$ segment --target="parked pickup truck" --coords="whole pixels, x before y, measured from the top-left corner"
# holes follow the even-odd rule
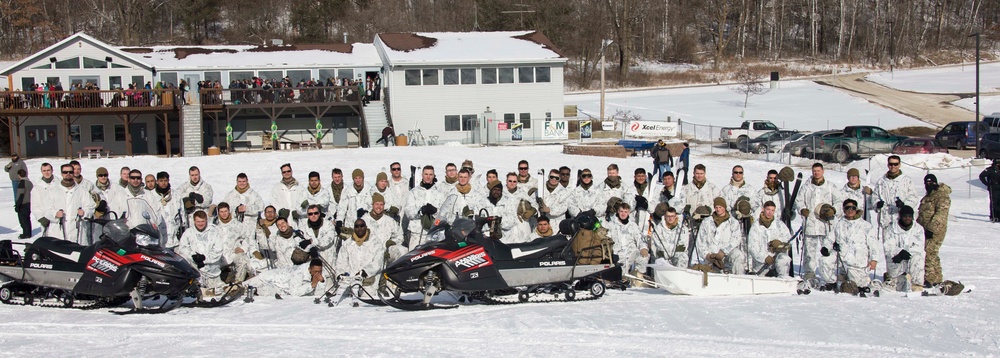
[[[769,121],[763,120],[745,120],[740,127],[725,127],[720,129],[720,140],[733,148],[746,148],[747,141],[778,129],[774,124]]]
[[[803,156],[825,157],[834,162],[843,163],[853,158],[862,157],[891,153],[894,146],[908,137],[892,135],[882,128],[872,126],[847,126],[840,135],[830,135],[822,137],[822,140],[817,140],[813,143],[807,143],[803,151]]]

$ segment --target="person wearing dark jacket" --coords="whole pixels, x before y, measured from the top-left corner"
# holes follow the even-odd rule
[[[666,146],[666,144],[661,138],[653,147],[651,151],[651,155],[653,159],[653,170],[651,176],[656,175],[657,181],[658,183],[662,183],[662,178],[665,173],[672,171],[673,161],[672,155],[670,151]]]
[[[23,169],[16,171],[19,178],[16,188],[15,205],[15,210],[17,213],[19,222],[22,229],[22,234],[18,237],[22,239],[30,238],[32,229],[30,219],[31,209],[31,191],[33,187],[32,183],[27,178],[27,172]]]
[[[391,125],[385,127],[382,131],[381,136],[376,142],[376,144],[381,142],[387,147],[390,141],[395,137],[394,129]]]
[[[688,171],[690,167],[690,152],[689,145],[686,141],[685,143],[683,143],[684,148],[678,159],[678,168],[675,174],[680,177],[680,173],[683,169],[684,173],[683,178],[682,185],[688,185]]]
[[[990,204],[989,210],[991,222],[1000,222],[1000,158],[993,160],[993,165],[985,169],[979,176],[980,181],[983,183],[989,192]]]
[[[27,171],[26,165],[24,161],[20,159],[19,155],[15,153],[11,155],[11,162],[4,166],[4,170],[7,172],[12,183],[12,187],[15,192],[15,198],[16,196],[16,190],[18,186],[18,172],[21,170]]]

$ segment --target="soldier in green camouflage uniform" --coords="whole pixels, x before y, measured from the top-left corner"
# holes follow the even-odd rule
[[[943,282],[943,276],[938,253],[945,237],[951,200],[950,201],[951,188],[945,184],[939,184],[935,175],[927,174],[924,179],[925,188],[928,192],[921,200],[918,211],[917,222],[924,227],[926,240],[925,245],[926,254],[925,265],[925,287]]]

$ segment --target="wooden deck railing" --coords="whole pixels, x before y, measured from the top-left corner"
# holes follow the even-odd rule
[[[361,104],[358,95],[358,86],[336,86],[324,87],[289,87],[265,89],[261,88],[240,89],[220,88],[201,89],[199,96],[200,103],[206,107],[216,107],[236,105],[260,105],[283,104],[321,103]]]
[[[13,114],[40,114],[48,112],[111,112],[133,110],[166,110],[171,109],[178,103],[176,90],[142,90],[84,90],[62,91],[0,91],[0,113]]]

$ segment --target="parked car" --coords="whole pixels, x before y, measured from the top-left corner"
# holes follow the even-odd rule
[[[764,134],[779,129],[774,124],[769,121],[763,120],[745,120],[740,127],[723,127],[720,131],[720,140],[725,143],[728,143],[731,148],[745,148],[746,141],[756,138]]]
[[[840,130],[826,130],[809,133],[804,135],[798,139],[792,142],[787,144],[783,147],[782,152],[789,153],[794,156],[804,156],[803,151],[806,146],[811,144],[815,140],[822,140],[822,138],[829,136],[840,136],[843,132]]]
[[[976,121],[957,121],[950,123],[943,128],[935,135],[935,139],[942,144],[948,147],[953,147],[959,150],[963,150],[967,147],[975,147],[976,143]],[[986,121],[981,121],[979,127],[979,136],[980,138],[987,133],[994,131],[1000,131],[1000,128],[992,129]]]
[[[818,157],[829,158],[832,162],[844,163],[856,157],[867,157],[879,154],[890,153],[895,145],[907,137],[894,135],[881,128],[873,126],[849,126],[844,128],[843,133],[839,136],[833,135],[824,137],[822,141],[815,141],[815,144],[809,142],[804,149],[805,156],[812,152]]]
[[[754,139],[747,141],[745,146],[739,148],[744,152],[751,152],[759,154],[763,154],[769,152],[778,152],[783,148],[785,144],[794,140],[803,135],[796,130],[777,130],[762,135]]]
[[[894,154],[923,154],[944,153],[948,153],[948,149],[943,146],[938,140],[931,138],[907,138],[896,145],[891,152]]]
[[[980,142],[980,149],[979,156],[983,158],[989,159],[993,159],[1000,158],[1000,133],[989,133],[984,136]]]

